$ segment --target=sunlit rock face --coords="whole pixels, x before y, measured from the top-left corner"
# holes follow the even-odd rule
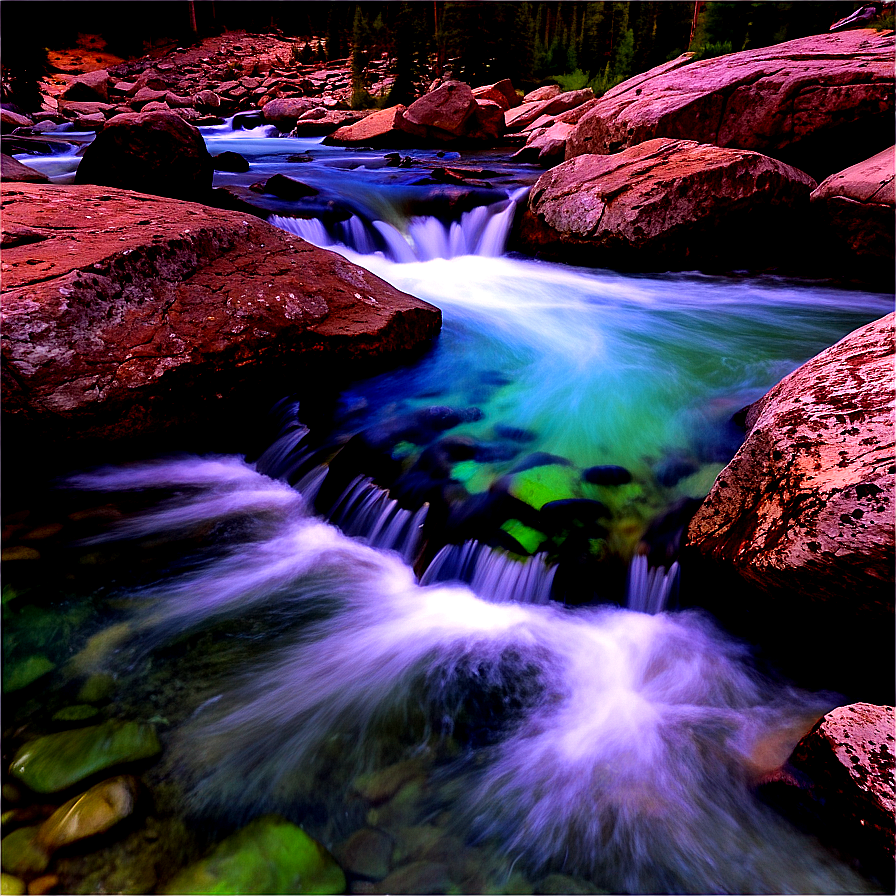
[[[711,601],[736,615],[769,613],[764,626],[803,644],[836,643],[837,657],[848,668],[892,667],[894,559],[894,476],[893,381],[894,313],[857,330],[797,369],[747,410],[747,440],[719,477],[688,529],[688,541],[697,553],[731,569],[773,598],[737,609],[718,594]]]
[[[756,150],[788,162],[819,178],[856,162],[892,143],[894,34],[862,29],[834,34],[817,35],[697,62],[669,71],[666,65],[654,70],[654,77],[638,76],[607,92],[583,119],[567,144],[567,159],[587,153],[611,153],[657,137],[680,137],[720,146]]]
[[[519,232],[524,249],[546,256],[599,266],[652,270],[684,269],[715,265],[758,266],[770,255],[779,255],[785,230],[793,227],[800,213],[808,209],[808,196],[816,184],[808,175],[765,155],[688,141],[659,138],[611,155],[590,154],[576,157],[546,172],[534,187]]]
[[[823,229],[824,249],[829,261],[850,278],[880,281],[892,290],[894,271],[894,212],[896,204],[896,148],[892,146],[869,158],[826,178],[811,195],[812,207]]]
[[[146,435],[194,418],[236,389],[259,387],[262,362],[267,377],[302,368],[310,357],[336,359],[348,370],[421,345],[439,332],[439,310],[397,290],[349,262],[255,218],[202,206],[106,188],[18,185],[3,192],[4,231],[13,231],[4,251],[3,346],[5,419],[42,430],[64,427],[66,432],[111,439]]]

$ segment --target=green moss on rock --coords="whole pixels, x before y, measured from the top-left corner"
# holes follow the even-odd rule
[[[52,793],[62,790],[102,769],[155,756],[162,750],[153,726],[144,723],[109,721],[99,725],[64,731],[39,738],[24,745],[15,756],[10,768],[11,774],[35,791],[41,793]]]
[[[343,871],[326,849],[297,826],[274,814],[259,818],[218,844],[210,855],[176,874],[161,892],[168,894],[280,894],[336,894],[345,892],[346,881]]]

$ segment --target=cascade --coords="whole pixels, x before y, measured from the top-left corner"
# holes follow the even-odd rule
[[[406,235],[385,220],[371,220],[368,225],[358,214],[326,226],[318,219],[306,219],[273,214],[268,218],[269,222],[321,247],[341,246],[365,256],[380,250],[390,261],[398,263],[454,258],[469,255],[496,257],[502,253],[512,224],[517,205],[528,193],[528,187],[515,190],[506,200],[485,206],[478,206],[462,214],[460,220],[446,223],[433,216],[410,218]]]
[[[218,683],[217,697],[203,700],[173,736],[166,761],[172,773],[187,783],[191,810],[245,818],[302,804],[350,800],[353,776],[376,767],[402,747],[408,755],[438,755],[443,742],[460,740],[433,772],[429,801],[442,802],[452,823],[482,839],[478,861],[484,873],[503,875],[513,861],[536,873],[553,868],[599,881],[617,892],[864,892],[862,881],[756,801],[748,785],[785,759],[795,738],[824,708],[817,698],[765,682],[748,668],[745,648],[729,640],[699,615],[637,613],[617,608],[566,609],[550,604],[508,602],[493,592],[480,597],[463,585],[419,584],[400,555],[376,550],[308,514],[306,500],[287,484],[267,478],[236,458],[187,459],[77,476],[74,486],[106,490],[177,486],[183,490],[173,503],[123,522],[111,537],[160,534],[242,513],[246,526],[234,529],[219,558],[137,593],[136,638],[155,644],[235,618],[250,633],[260,614],[317,619],[303,631],[265,627],[265,651]],[[502,695],[487,742],[474,735],[470,687]],[[443,570],[481,565],[475,546],[466,546],[438,561]],[[360,481],[342,499],[345,506],[381,498]],[[410,823],[421,824],[432,809],[422,803]],[[478,586],[487,591],[490,572],[485,569]]]

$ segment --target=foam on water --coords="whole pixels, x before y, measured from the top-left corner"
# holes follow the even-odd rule
[[[466,835],[497,846],[503,861],[586,876],[618,892],[862,892],[862,882],[756,802],[749,785],[785,759],[798,738],[827,707],[823,701],[759,679],[747,662],[746,652],[697,614],[637,613],[615,608],[579,609],[489,600],[460,585],[420,585],[397,553],[379,551],[310,516],[299,494],[233,458],[212,461],[183,460],[78,478],[79,487],[191,486],[175,506],[124,525],[126,533],[144,533],[218,519],[220,495],[229,495],[250,522],[219,559],[140,596],[153,598],[140,617],[143,631],[155,638],[200,629],[223,619],[242,619],[267,606],[283,614],[317,608],[316,619],[282,645],[233,673],[216,699],[203,706],[175,734],[169,757],[173,771],[190,786],[193,810],[244,816],[294,805],[320,774],[330,795],[347,790],[333,769],[370,769],[416,711],[432,721],[426,736],[449,736],[465,691],[471,687],[503,694],[508,714],[485,746],[471,742],[440,778],[443,791],[457,794],[449,812]],[[259,522],[254,508],[260,494],[266,512]]]

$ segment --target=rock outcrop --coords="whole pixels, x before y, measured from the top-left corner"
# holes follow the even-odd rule
[[[672,137],[761,152],[796,166],[820,179],[891,144],[894,100],[894,34],[857,30],[802,38],[777,45],[730,54],[668,70],[667,65],[625,82],[607,93],[581,121],[567,143],[567,158],[590,153],[612,153],[657,137]]]
[[[41,435],[90,436],[105,440],[138,438],[222,413],[228,396],[256,394],[256,407],[263,389],[279,392],[300,386],[297,375],[315,364],[353,376],[422,345],[437,334],[441,321],[438,310],[395,289],[347,261],[244,214],[106,188],[17,185],[3,191],[3,227],[27,228],[30,240],[4,252],[3,330],[4,420],[29,444]]]
[[[213,163],[200,132],[173,112],[153,111],[137,114],[125,114],[112,118],[85,151],[76,173],[75,182],[127,189],[173,198],[199,200],[206,199],[212,187]]]
[[[810,198],[823,232],[823,258],[843,275],[850,278],[883,283],[892,289],[894,276],[896,232],[896,147],[891,147],[870,158],[830,176],[819,185]]]
[[[723,571],[732,570],[755,589],[746,603],[720,593],[706,595],[708,607],[734,626],[760,626],[764,642],[776,637],[821,671],[832,662],[830,652],[818,649],[821,643],[832,645],[843,680],[862,681],[865,692],[890,693],[893,665],[894,513],[896,490],[893,414],[894,313],[857,330],[798,368],[747,410],[747,440],[719,476],[688,528],[688,548]]]
[[[0,179],[4,182],[47,183],[49,179],[45,174],[20,162],[11,156],[4,153],[0,155]]]
[[[860,867],[865,874],[875,877],[888,890],[892,890],[894,881],[894,836],[896,832],[894,778],[896,767],[896,715],[894,707],[858,703],[839,707],[825,715],[799,743],[786,764],[761,785],[760,792],[766,799],[802,826],[828,842]]]
[[[654,139],[613,155],[582,155],[545,172],[532,190],[518,235],[524,250],[545,256],[605,267],[653,270],[756,264],[775,250],[802,207],[808,209],[808,197],[816,183],[806,174],[758,153],[714,147],[683,140]]]

